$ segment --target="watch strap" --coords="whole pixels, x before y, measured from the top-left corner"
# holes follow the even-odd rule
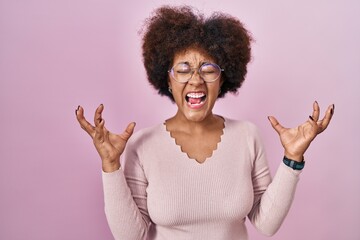
[[[305,162],[304,160],[300,162],[289,159],[285,156],[284,155],[283,162],[284,164],[291,168],[295,170],[302,170],[304,168]]]

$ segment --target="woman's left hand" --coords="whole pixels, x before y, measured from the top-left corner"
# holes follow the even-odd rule
[[[282,144],[285,150],[285,156],[290,159],[301,162],[303,160],[303,156],[310,144],[315,138],[319,134],[325,130],[329,124],[332,117],[334,113],[334,104],[329,106],[327,110],[323,119],[319,120],[320,110],[318,103],[315,101],[313,105],[313,111],[312,116],[309,116],[309,119],[304,123],[295,128],[286,128],[281,125],[275,117],[269,116],[268,118],[272,126],[279,135]]]

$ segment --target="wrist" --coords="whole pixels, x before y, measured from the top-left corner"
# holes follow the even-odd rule
[[[120,162],[112,162],[108,163],[110,162],[107,163],[103,162],[102,165],[102,170],[105,172],[112,172],[117,171],[120,167]]]
[[[285,157],[288,159],[290,159],[297,162],[302,162],[304,161],[304,157],[303,154],[292,154],[288,152],[285,151],[284,156]]]

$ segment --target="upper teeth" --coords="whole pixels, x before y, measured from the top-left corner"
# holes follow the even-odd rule
[[[200,98],[206,95],[203,93],[189,93],[188,92],[187,97],[192,98]]]

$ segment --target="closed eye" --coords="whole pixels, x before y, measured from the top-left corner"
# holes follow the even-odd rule
[[[188,74],[192,71],[186,70],[177,70],[176,73],[179,74]]]

